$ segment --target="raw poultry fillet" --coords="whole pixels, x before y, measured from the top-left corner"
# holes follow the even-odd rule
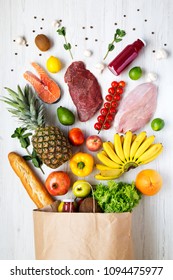
[[[117,132],[120,133],[124,133],[130,130],[134,132],[141,128],[145,126],[145,124],[149,122],[153,115],[156,109],[157,101],[157,87],[152,83],[144,83],[140,85],[139,85],[130,92],[129,93],[122,101],[119,108],[118,112],[115,117],[114,122],[114,126]]]
[[[82,123],[92,118],[93,115],[99,110],[101,106],[103,101],[101,93],[101,90],[97,80],[93,74],[88,70],[85,67],[84,63],[81,61],[76,61],[78,62],[73,62],[68,68],[65,74],[64,79],[65,81],[68,85],[70,94],[73,101],[77,109],[79,119]]]

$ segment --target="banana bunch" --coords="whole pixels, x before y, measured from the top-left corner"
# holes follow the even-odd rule
[[[161,153],[163,149],[163,145],[160,143],[153,143],[155,139],[154,135],[147,137],[146,131],[143,131],[137,135],[132,133],[131,131],[127,131],[125,135],[115,134],[114,137],[114,143],[110,142],[103,142],[103,150],[97,154],[98,159],[100,160],[102,164],[96,164],[96,168],[101,172],[94,177],[99,180],[110,180],[115,179],[119,177],[124,173],[130,170],[130,169],[138,167],[139,165],[146,164],[152,161]]]

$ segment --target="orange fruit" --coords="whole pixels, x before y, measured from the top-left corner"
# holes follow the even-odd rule
[[[159,192],[162,186],[162,182],[163,183],[161,175],[155,170],[151,169],[145,169],[147,170],[143,170],[137,174],[135,183],[136,187],[142,194],[150,196],[154,195]]]

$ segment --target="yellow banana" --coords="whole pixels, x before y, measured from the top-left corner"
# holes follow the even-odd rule
[[[103,176],[100,174],[96,174],[95,177],[95,179],[100,180],[112,180],[118,178],[115,176]]]
[[[136,152],[134,156],[134,161],[135,161],[149,148],[154,141],[155,140],[155,136],[153,135],[149,137],[140,145],[140,146]]]
[[[107,170],[114,170],[114,168],[109,167],[105,165],[100,164],[96,164],[96,168],[101,171],[104,170],[102,171]]]
[[[124,140],[124,136],[122,134],[120,137],[122,146],[123,146]]]
[[[121,160],[123,162],[125,162],[125,158],[123,150],[121,138],[119,134],[117,132],[114,136],[114,141],[115,151],[118,156]]]
[[[106,156],[108,156],[106,152],[103,150],[99,153],[101,153]]]
[[[127,131],[125,134],[124,138],[123,149],[124,154],[126,161],[129,161],[130,159],[130,151],[132,139],[132,135],[133,135],[131,131]]]
[[[139,147],[146,137],[146,133],[147,132],[143,131],[139,133],[136,138],[133,142],[131,146],[130,153],[130,160],[133,160],[135,154]]]
[[[122,172],[122,170],[118,169],[111,169],[113,170],[108,170],[102,171],[99,173],[103,176],[108,177],[116,176],[114,177],[117,178],[121,176]]]
[[[161,153],[163,149],[163,145],[161,143],[157,143],[157,144],[150,145],[152,146],[140,156],[136,162],[139,164],[145,164],[153,160]]]
[[[120,159],[113,150],[108,142],[104,142],[103,144],[103,148],[104,150],[107,154],[111,160],[119,164],[122,164],[122,161]]]
[[[137,136],[137,134],[133,134],[132,137],[132,143],[133,143]]]
[[[109,144],[113,151],[115,150],[114,145],[111,141],[106,142]]]
[[[105,165],[109,167],[113,168],[117,169],[115,168],[120,168],[120,165],[116,163],[110,159],[101,152],[97,153],[97,156],[100,161]]]

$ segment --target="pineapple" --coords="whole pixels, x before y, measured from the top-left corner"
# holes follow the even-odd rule
[[[58,127],[50,126],[45,126],[45,112],[43,104],[39,102],[32,90],[28,85],[26,85],[23,92],[18,85],[18,91],[16,92],[8,88],[6,88],[11,98],[4,97],[3,101],[12,107],[7,109],[13,115],[18,118],[21,123],[21,125],[32,131],[36,131],[33,135],[31,140],[34,148],[37,154],[43,162],[43,163],[53,169],[57,168],[65,162],[69,160],[72,155],[72,151],[71,146],[68,140],[63,133]]]

